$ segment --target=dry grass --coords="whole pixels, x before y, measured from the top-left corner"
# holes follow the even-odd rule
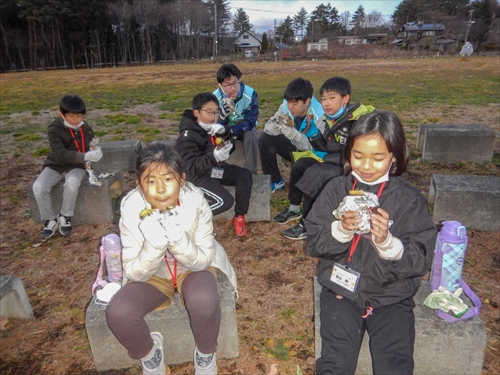
[[[43,243],[39,241],[40,225],[33,223],[28,206],[27,187],[39,172],[44,156],[32,156],[33,151],[46,146],[44,128],[55,114],[53,106],[48,111],[11,113],[2,117],[0,168],[0,202],[1,208],[0,249],[1,273],[17,275],[24,281],[35,315],[28,320],[10,319],[6,330],[0,333],[0,373],[8,375],[51,375],[96,374],[84,326],[84,312],[90,300],[90,289],[99,265],[99,245],[102,235],[118,231],[115,224],[77,226],[69,239],[56,236]],[[272,364],[277,364],[281,375],[296,374],[297,364],[306,375],[314,374],[314,331],[312,303],[312,283],[317,261],[305,254],[303,241],[288,241],[280,234],[286,227],[273,223],[248,223],[249,235],[242,239],[235,238],[230,222],[218,220],[215,224],[218,239],[227,250],[238,276],[240,297],[237,301],[237,314],[240,358],[218,361],[220,375],[264,375],[269,373]],[[488,299],[491,303],[483,305],[481,316],[487,328],[488,341],[482,375],[500,375],[498,359],[500,347],[500,257],[498,252],[499,232],[472,231],[463,276],[482,300]],[[109,141],[120,135],[127,139],[149,139],[173,138],[177,122],[159,118],[170,110],[161,110],[161,104],[153,101],[139,104],[133,102],[117,113],[141,117],[142,125],[161,131],[155,135],[138,132],[135,124],[112,124],[106,115],[117,114],[116,110],[91,108],[87,117],[97,130],[103,131],[101,141]],[[410,144],[414,149],[418,124],[429,123],[485,123],[499,132],[500,116],[498,103],[456,105],[436,103],[423,108],[410,108],[398,112],[404,120]],[[499,175],[498,164],[488,163],[482,165],[463,163],[441,165],[424,163],[419,160],[419,152],[414,150],[411,168],[404,177],[426,194],[432,173]],[[287,189],[272,196],[272,217],[286,205]],[[117,80],[116,72],[103,70],[96,72],[81,72],[95,78]],[[172,373],[178,375],[192,374],[192,363],[171,367]],[[373,65],[373,72],[395,68],[395,61],[388,64],[364,62],[366,68]],[[139,367],[105,372],[109,375],[140,374]],[[266,103],[259,119],[261,124],[272,114],[273,102]],[[264,69],[259,66],[248,64],[249,74],[255,81]],[[137,70],[141,80],[153,80],[155,69],[150,73]],[[352,74],[359,74],[359,64],[350,61]],[[279,72],[270,67],[268,71],[277,84]],[[318,66],[314,65],[306,69],[319,82],[319,77],[313,73]],[[291,74],[297,74],[299,64],[289,64]],[[128,187],[133,187],[133,178],[127,174]],[[199,79],[208,80],[208,73],[202,72]],[[68,82],[75,78],[74,72],[68,72]],[[128,79],[135,75],[134,70],[127,70]],[[498,163],[499,146],[497,142],[495,159]],[[428,61],[421,68],[431,71]],[[288,175],[288,167],[283,166],[283,174]],[[16,79],[13,74],[1,78]]]

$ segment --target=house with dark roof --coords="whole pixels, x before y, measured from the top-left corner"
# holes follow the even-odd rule
[[[443,34],[446,28],[441,23],[425,23],[422,21],[416,22],[418,23],[412,22],[406,23],[398,32],[395,39],[391,43],[399,47],[410,47],[415,46],[424,39],[429,41],[430,44],[438,45],[437,40],[443,38]]]
[[[262,42],[255,34],[248,30],[245,30],[236,37],[234,41],[234,45],[236,52],[240,52],[244,53],[247,51],[252,51],[256,56],[260,53]]]

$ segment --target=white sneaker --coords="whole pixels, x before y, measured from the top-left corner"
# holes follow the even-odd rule
[[[141,359],[141,363],[143,368],[143,375],[166,375],[165,367],[164,363],[163,344],[163,335],[159,332],[152,332],[151,337],[153,338],[154,344],[152,351],[147,357]]]
[[[200,353],[196,346],[194,353],[194,363],[195,375],[217,375],[216,354],[215,352],[207,356]]]

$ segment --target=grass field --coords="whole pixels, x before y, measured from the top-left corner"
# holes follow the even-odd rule
[[[60,97],[69,92],[80,94],[87,104],[87,118],[102,142],[138,138],[145,143],[158,139],[176,138],[178,121],[196,93],[216,89],[216,64],[187,64],[128,68],[31,72],[0,75],[0,268],[1,274],[15,274],[22,278],[36,315],[29,320],[10,319],[0,330],[0,373],[8,375],[72,375],[77,374],[96,375],[84,326],[84,312],[90,298],[90,288],[99,264],[99,241],[103,235],[116,231],[116,224],[93,226],[79,225],[70,237],[55,236],[48,241],[39,241],[40,225],[33,223],[26,188],[38,174],[48,148],[46,128],[56,114]],[[414,147],[419,124],[486,124],[500,132],[500,58],[486,57],[383,60],[335,60],[255,63],[235,62],[243,73],[243,81],[258,90],[260,107],[259,128],[273,115],[282,101],[284,88],[289,81],[300,76],[312,81],[317,99],[322,81],[336,75],[348,78],[352,84],[352,102],[360,102],[396,112],[403,121],[412,152],[411,170],[404,176],[426,195],[432,173],[499,175],[500,145],[498,138],[492,163],[429,164],[420,160],[420,152]],[[226,249],[238,275],[240,297],[237,303],[238,330],[240,342],[240,358],[219,361],[219,375],[268,375],[272,365],[277,364],[281,375],[295,375],[299,365],[304,375],[314,374],[314,325],[312,318],[311,282],[317,262],[305,253],[303,241],[287,241],[281,234],[283,227],[274,223],[248,223],[249,235],[243,239],[236,239],[229,223],[217,221],[215,225],[219,241]],[[498,255],[499,233],[470,232],[468,259],[463,273],[480,298],[492,302],[483,306],[481,315],[487,327],[488,341],[482,375],[500,375],[498,356],[500,349],[500,318],[498,306],[500,302],[500,259]],[[272,195],[272,217],[287,205],[287,189]],[[172,375],[192,375],[192,364],[172,366]],[[134,375],[139,373],[138,366],[130,369],[107,372],[106,375]],[[127,175],[128,188],[134,186],[133,176]],[[284,177],[289,172],[285,164]]]

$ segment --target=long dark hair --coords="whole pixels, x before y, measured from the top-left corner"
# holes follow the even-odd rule
[[[351,153],[355,140],[359,137],[370,135],[378,135],[385,141],[388,151],[392,153],[395,160],[392,164],[389,172],[390,176],[399,176],[405,172],[408,164],[408,154],[405,135],[401,121],[394,113],[387,111],[374,111],[359,118],[354,125],[347,139],[343,154],[344,167],[345,175],[351,174],[352,170],[350,163]]]
[[[153,165],[156,166],[166,165],[169,170],[174,174],[176,180],[180,183],[185,172],[184,165],[179,155],[176,150],[164,141],[154,141],[142,149],[136,162],[136,176],[139,182],[142,176],[149,167]]]

